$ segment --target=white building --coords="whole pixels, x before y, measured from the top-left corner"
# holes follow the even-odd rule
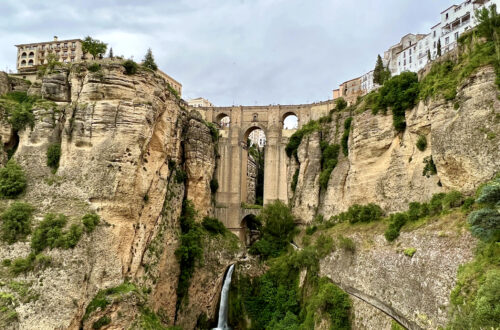
[[[266,142],[266,137],[263,130],[261,129],[255,129],[257,130],[253,130],[249,135],[248,138],[250,141],[250,145],[252,145],[256,144],[261,148],[265,146]]]
[[[432,27],[430,33],[426,35],[416,35],[416,38],[412,38],[412,34],[404,36],[399,44],[391,47],[388,51],[384,53],[384,57],[393,76],[401,73],[407,71],[417,72],[424,67],[429,61],[428,50],[432,61],[437,57],[438,42],[441,41],[441,53],[442,55],[452,50],[457,47],[457,41],[461,34],[473,28],[478,23],[474,16],[476,10],[480,9],[484,6],[488,7],[495,3],[499,7],[500,0],[467,0],[458,5],[454,5],[441,12],[441,21]]]
[[[373,80],[374,69],[366,73],[361,76],[361,88],[364,94],[366,94],[379,87],[381,87],[379,85],[374,83]]]
[[[212,107],[214,106],[211,102],[204,98],[200,97],[192,99],[191,99],[187,101],[188,105],[194,107]]]

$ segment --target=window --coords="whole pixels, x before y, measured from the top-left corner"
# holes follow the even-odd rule
[[[455,32],[455,40],[458,40],[459,36],[459,32]]]
[[[433,46],[433,48],[436,48],[436,41],[434,41]]]
[[[72,48],[75,48],[76,46],[76,42],[73,42],[72,44]]]
[[[403,57],[406,58],[406,54],[407,53],[403,52]]]
[[[406,66],[406,58],[404,61],[404,66]]]
[[[409,60],[409,63],[412,63],[412,58],[410,56]]]
[[[410,57],[412,53],[412,49],[410,47],[409,52]]]
[[[433,36],[435,39],[436,35],[436,31],[433,31]]]
[[[446,21],[449,17],[449,13],[446,13],[445,17],[446,19]]]
[[[67,43],[64,43],[64,44],[65,49],[68,45]]]
[[[449,43],[449,37],[446,37],[445,40],[445,45],[448,45]]]

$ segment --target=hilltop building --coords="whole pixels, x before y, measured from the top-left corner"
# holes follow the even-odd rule
[[[23,44],[15,45],[18,49],[17,53],[16,66],[18,73],[12,75],[27,79],[33,82],[37,80],[37,67],[41,65],[47,64],[47,58],[50,53],[56,55],[56,60],[62,63],[74,63],[83,61],[87,58],[83,52],[81,39],[59,40],[57,36],[53,36],[55,38],[51,41]],[[158,69],[156,72],[167,81],[174,90],[181,96],[182,92],[182,84],[177,81],[167,74]]]
[[[47,56],[50,54],[54,54],[60,62],[65,63],[81,61],[83,57],[82,45],[82,41],[78,39],[63,40],[59,41],[57,36],[55,36],[53,41],[34,43],[15,45],[18,48],[16,66],[19,73],[27,71],[32,71],[35,66],[46,64],[47,62]]]
[[[384,52],[383,61],[384,65],[388,68],[392,76],[398,75],[406,71],[417,72],[425,67],[426,65],[437,57],[438,42],[440,41],[441,45],[441,54],[443,55],[457,47],[457,42],[460,36],[476,26],[478,22],[475,18],[475,11],[484,7],[488,7],[494,4],[500,9],[500,0],[467,0],[457,5],[453,5],[440,13],[440,22],[431,27],[431,31],[427,34],[414,34],[410,33],[403,36],[399,42]],[[373,70],[359,77],[340,84],[339,89],[333,90],[333,98],[344,97],[349,104],[354,102],[358,95],[364,95],[379,87],[373,83]],[[361,79],[361,86],[359,91],[353,81]]]
[[[192,99],[191,99],[187,101],[188,105],[192,107],[213,107],[214,105],[208,100],[204,98],[200,97]]]

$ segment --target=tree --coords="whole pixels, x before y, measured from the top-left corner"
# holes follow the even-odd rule
[[[109,53],[108,57],[112,59],[114,58],[112,46],[109,51]]]
[[[498,30],[500,26],[500,16],[497,12],[496,5],[492,4],[489,11],[486,7],[476,11],[475,16],[477,18],[478,24],[476,28],[478,35],[485,38],[490,41],[494,40],[496,33],[498,36]]]
[[[383,74],[384,68],[381,56],[379,55],[377,55],[377,59],[376,64],[373,75],[373,83],[381,85],[383,84]]]
[[[143,61],[143,66],[152,70],[155,71],[158,69],[157,64],[155,63],[151,48],[149,48],[147,52]]]
[[[437,45],[437,56],[441,56],[441,43],[439,38]]]
[[[84,54],[88,53],[91,54],[93,59],[94,59],[98,56],[103,56],[101,55],[106,53],[107,48],[107,44],[96,39],[94,39],[89,36],[87,36],[82,42],[82,50]]]

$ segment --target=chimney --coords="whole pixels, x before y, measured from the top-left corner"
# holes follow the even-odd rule
[[[58,41],[58,37],[56,36],[54,36],[54,41]]]

